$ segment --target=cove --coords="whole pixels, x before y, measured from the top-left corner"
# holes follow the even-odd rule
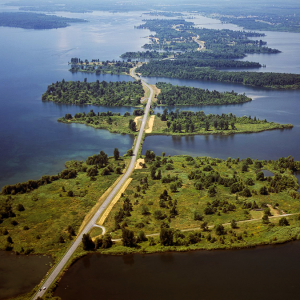
[[[190,299],[205,300],[228,299],[236,300],[271,299],[277,300],[287,299],[294,300],[299,299],[300,288],[299,284],[300,250],[300,242],[296,241],[288,244],[258,247],[254,249],[215,251],[200,251],[181,253],[170,253],[142,255],[108,256],[96,254],[87,255],[70,267],[61,280],[55,294],[65,300],[78,299],[94,299],[98,298],[119,300],[176,299]]]
[[[11,252],[0,251],[0,299],[6,299],[21,294],[27,293],[31,291],[41,280],[45,276],[47,272],[50,268],[52,260],[49,256],[26,255],[17,255]]]

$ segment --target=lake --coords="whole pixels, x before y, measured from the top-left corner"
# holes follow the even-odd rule
[[[300,241],[282,245],[258,247],[254,249],[215,251],[198,251],[182,253],[171,253],[140,255],[110,256],[95,254],[85,256],[68,269],[61,281],[54,295],[66,300],[74,299],[79,300],[100,298],[119,300],[175,299],[208,300],[225,299],[240,300],[267,299],[280,300],[285,299],[294,300],[299,299],[300,285],[299,287]]]
[[[99,75],[78,73],[74,74],[68,71],[68,62],[73,57],[84,59],[98,58],[102,60],[118,59],[123,52],[139,50],[146,40],[144,37],[149,34],[149,30],[135,30],[134,26],[139,24],[141,13],[115,14],[100,12],[86,14],[63,14],[67,16],[89,19],[89,23],[74,24],[66,28],[50,30],[28,30],[13,28],[0,27],[1,46],[0,53],[2,60],[0,74],[0,88],[1,92],[0,101],[1,108],[0,113],[0,188],[6,184],[12,184],[38,178],[45,174],[56,174],[64,168],[65,161],[73,159],[84,160],[90,155],[103,151],[112,156],[114,147],[118,147],[122,156],[133,145],[133,136],[116,134],[111,134],[104,130],[95,130],[82,125],[75,125],[67,126],[56,121],[60,117],[67,113],[86,112],[93,108],[95,112],[109,110],[117,112],[133,111],[133,108],[101,107],[88,106],[84,107],[63,105],[42,102],[41,97],[50,83],[63,80],[82,80],[86,77],[88,81],[102,80],[111,81],[123,81],[134,80],[130,77],[122,75]]]
[[[75,113],[89,110],[123,112],[133,110],[128,108],[95,107],[91,106],[79,107],[42,102],[40,97],[50,83],[62,80],[82,80],[86,77],[88,81],[102,80],[111,81],[133,80],[128,76],[84,74],[80,73],[73,74],[69,72],[67,63],[73,57],[104,60],[118,59],[123,52],[141,50],[141,46],[148,41],[149,30],[135,30],[134,26],[139,25],[146,16],[139,12],[122,13],[95,12],[84,14],[58,13],[66,17],[77,17],[87,19],[89,23],[74,24],[66,28],[39,31],[0,27],[2,46],[0,52],[2,59],[0,74],[1,105],[0,116],[0,139],[1,143],[0,154],[0,186],[35,179],[47,174],[56,174],[64,168],[65,161],[73,159],[84,160],[89,156],[102,150],[111,155],[116,146],[122,155],[132,146],[133,136],[112,134],[104,130],[95,130],[82,125],[69,125],[57,123],[56,119],[67,113]],[[206,138],[199,136],[192,138],[182,138],[174,144],[172,137],[166,137],[169,144],[165,152],[172,154],[189,153],[193,155],[208,155],[221,158],[240,156],[266,157],[272,149],[271,159],[291,154],[298,158],[297,153],[299,128],[295,127],[291,131],[266,133],[273,145],[266,144],[264,134],[235,136],[236,137],[212,137]],[[229,111],[238,114],[255,115],[260,118],[266,118],[270,121],[290,122],[298,126],[297,115],[300,91],[270,91],[237,85],[208,82],[195,82],[173,79],[159,79],[182,85],[189,85],[224,91],[233,89],[240,93],[245,93],[256,100],[241,106],[226,106],[199,108],[207,112],[218,113]],[[299,48],[299,34],[276,33],[270,32],[264,38],[270,47],[276,47],[283,51],[279,54],[258,56],[261,60],[268,59],[267,67],[260,70],[269,71],[269,66],[276,66],[286,72],[296,72],[300,65],[300,57],[296,54]],[[230,24],[222,24],[217,20],[199,16],[193,21],[201,27],[220,29],[225,28],[240,30],[237,26]],[[146,139],[143,151],[149,148],[158,153],[162,152],[158,139],[151,137]],[[255,55],[249,55],[247,59],[257,61]],[[277,141],[280,137],[284,142],[279,148]],[[15,8],[5,7],[1,10],[15,10]],[[174,149],[175,144],[178,148]]]
[[[41,96],[50,83],[62,80],[88,80],[125,81],[133,79],[126,76],[85,74],[68,72],[68,62],[72,58],[109,60],[116,59],[124,52],[141,50],[141,46],[147,42],[148,30],[135,30],[134,26],[139,25],[144,17],[141,12],[119,13],[96,12],[85,14],[58,13],[60,15],[88,19],[90,23],[76,24],[63,29],[39,31],[0,27],[1,47],[0,92],[0,170],[0,186],[38,178],[45,174],[55,174],[63,169],[65,161],[73,159],[84,160],[89,156],[102,150],[111,155],[116,146],[123,155],[133,144],[133,136],[112,134],[104,130],[97,130],[83,125],[58,123],[56,119],[68,113],[109,110],[116,112],[132,111],[132,108],[58,105],[41,101]],[[266,298],[279,299],[298,299],[299,243],[291,243],[283,246],[258,248],[254,250],[156,254],[158,255],[113,257],[94,255],[83,258],[73,265],[63,279],[57,293],[65,299],[84,299],[101,295],[107,299],[164,299],[168,298],[211,299],[229,298],[238,299]],[[231,90],[246,94],[254,99],[251,103],[226,106],[192,107],[193,110],[203,110],[207,113],[223,113],[231,112],[237,115],[255,115],[260,118],[283,123],[293,123],[295,127],[289,130],[279,130],[254,134],[243,134],[232,136],[198,136],[176,137],[151,136],[146,138],[143,149],[153,149],[158,155],[163,151],[169,154],[188,154],[196,156],[229,157],[273,159],[290,154],[299,159],[300,123],[298,116],[300,91],[274,91],[238,85],[171,79],[146,78],[151,83],[163,80],[174,84],[194,86],[222,91]],[[249,55],[246,60],[258,61],[268,66],[260,71],[271,71],[300,73],[299,34],[267,32],[263,40],[268,40],[268,46],[284,51],[275,55]],[[218,29],[227,28],[241,30],[237,26],[198,16],[196,22],[199,26]],[[5,283],[8,287],[16,277],[2,272]],[[47,271],[47,266],[38,277],[38,282]],[[11,256],[4,259],[10,264]],[[6,7],[0,10],[13,10]]]

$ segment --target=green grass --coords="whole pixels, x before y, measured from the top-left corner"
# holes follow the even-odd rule
[[[127,196],[133,205],[133,210],[130,217],[124,219],[129,229],[136,233],[141,230],[148,234],[156,233],[160,232],[160,227],[163,222],[168,222],[171,228],[178,229],[182,229],[199,227],[202,222],[194,220],[194,212],[198,211],[204,216],[204,220],[210,225],[229,222],[233,219],[240,221],[250,219],[252,214],[253,219],[257,218],[261,212],[256,212],[250,209],[246,209],[251,215],[245,215],[244,201],[251,202],[256,201],[259,207],[262,203],[269,204],[279,203],[278,208],[279,212],[294,213],[300,212],[300,204],[299,199],[293,199],[290,195],[291,188],[278,193],[271,193],[268,195],[259,195],[259,189],[264,185],[268,186],[268,181],[256,181],[256,170],[253,165],[249,165],[248,172],[241,172],[243,161],[236,163],[227,163],[226,161],[206,158],[198,158],[191,162],[187,162],[185,156],[175,156],[167,159],[173,159],[174,170],[166,170],[166,165],[162,165],[160,169],[163,177],[169,174],[173,176],[177,175],[182,182],[182,187],[178,188],[178,192],[171,192],[170,187],[170,183],[164,183],[160,180],[152,180],[150,174],[151,165],[146,163],[147,169],[136,170],[132,175],[133,179],[123,196],[114,207],[104,224],[112,234],[113,238],[121,238],[121,229],[115,230],[114,216],[123,206],[123,201]],[[238,176],[244,183],[247,178],[252,178],[255,184],[249,187],[252,193],[252,198],[230,193],[230,187],[226,187],[220,184],[215,183],[217,192],[213,198],[208,195],[208,189],[196,190],[194,185],[195,181],[188,178],[189,173],[198,169],[203,170],[203,167],[211,164],[216,162],[216,166],[212,166],[213,170],[225,178],[230,178],[234,175]],[[160,210],[169,217],[170,213],[170,208],[161,208],[159,204],[159,197],[166,188],[173,201],[177,200],[178,215],[174,218],[165,218],[165,220],[156,220],[154,217],[154,210]],[[207,202],[211,202],[217,199],[221,201],[225,200],[237,207],[234,211],[223,212],[223,207],[219,207],[216,213],[209,215],[204,215],[204,210],[207,206]],[[143,194],[143,189],[138,192],[138,189],[142,187],[140,180],[148,176],[149,187]],[[264,162],[264,168],[276,173],[273,163]],[[144,205],[148,206],[150,213],[147,215],[142,215],[141,210]],[[283,174],[295,181],[297,180],[288,169]],[[144,223],[144,228],[137,228],[137,223]],[[201,171],[208,175],[210,172]]]
[[[85,217],[97,202],[100,197],[114,182],[120,175],[113,172],[109,175],[103,176],[100,169],[95,181],[91,181],[86,172],[78,172],[77,178],[71,179],[60,179],[49,184],[41,186],[37,189],[23,194],[19,194],[12,196],[12,208],[16,215],[14,218],[5,218],[0,226],[0,243],[2,250],[5,246],[7,237],[10,236],[13,241],[13,251],[22,252],[32,248],[33,253],[51,255],[55,259],[60,257],[65,251],[72,241],[74,237],[70,237],[67,227],[72,226],[76,234]],[[122,158],[117,162],[111,157],[108,162],[115,168],[118,164],[121,166],[128,161]],[[26,211],[17,211],[17,204],[22,204]],[[0,195],[0,203],[6,200],[9,196]],[[73,191],[74,195],[73,197],[68,196],[68,191]],[[7,229],[8,235],[2,235],[3,229]],[[15,226],[10,223],[14,220],[19,224]],[[63,237],[64,242],[59,241],[59,237]]]

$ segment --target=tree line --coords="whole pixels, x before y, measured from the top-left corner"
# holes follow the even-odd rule
[[[186,67],[182,65],[179,69],[177,63],[179,62],[163,60],[165,61],[152,61],[143,65],[137,69],[137,72],[142,73],[142,75],[150,77],[152,76],[167,77],[185,79],[192,79],[210,81],[214,81],[236,83],[261,87],[282,88],[300,88],[300,75],[298,74],[275,73],[269,72],[264,73],[260,72],[232,72],[220,71],[210,68],[206,68]]]

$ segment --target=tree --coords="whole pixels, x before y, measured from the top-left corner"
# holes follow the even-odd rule
[[[288,221],[285,217],[282,217],[279,221],[279,226],[289,226],[290,225]]]
[[[19,211],[24,211],[25,209],[23,205],[22,204],[18,204],[17,209]]]
[[[155,210],[153,216],[154,214],[154,218],[157,220],[161,220],[164,219],[164,216],[161,210]]]
[[[98,174],[98,170],[97,166],[92,166],[94,167],[89,168],[87,172],[87,176],[92,177],[97,176]]]
[[[248,170],[248,164],[246,163],[245,162],[242,166],[242,172],[247,172]]]
[[[259,191],[260,194],[263,195],[268,195],[268,191],[266,187],[267,186],[262,186]]]
[[[247,187],[245,187],[243,191],[241,193],[242,196],[247,197],[251,197],[252,195],[249,188]]]
[[[233,229],[237,228],[237,223],[234,218],[231,222],[231,228]]]
[[[133,155],[133,151],[134,150],[131,149],[127,150],[126,156],[127,155],[128,156],[132,156]]]
[[[63,237],[61,235],[58,240],[59,243],[64,243],[65,241]]]
[[[130,247],[135,247],[136,245],[136,240],[134,236],[134,232],[128,229],[124,228],[123,230],[122,228],[122,240],[123,246]]]
[[[167,246],[171,246],[173,243],[173,235],[174,233],[172,229],[168,228],[161,228],[160,235],[160,241],[162,245]]]
[[[272,215],[271,212],[270,208],[268,207],[264,209],[264,214],[270,216]]]
[[[141,210],[142,215],[148,215],[149,214],[149,210],[148,206],[144,205],[142,205]]]
[[[117,160],[119,159],[120,154],[118,148],[115,148],[114,151],[114,159]]]
[[[177,193],[177,187],[176,183],[171,183],[170,186],[171,192],[175,193],[176,191]]]
[[[264,173],[261,171],[257,173],[256,176],[256,180],[260,181],[264,181],[265,177],[264,179]]]
[[[209,230],[208,229],[208,224],[205,220],[205,222],[203,222],[200,226],[203,231]]]
[[[194,214],[194,220],[202,221],[203,219],[203,215],[199,212],[201,211],[195,211]]]
[[[210,186],[208,190],[208,193],[209,197],[214,197],[216,194],[217,193],[215,187],[214,186]]]
[[[160,180],[162,176],[161,174],[161,170],[159,168],[158,173],[156,177],[157,180]]]
[[[145,234],[144,231],[139,231],[138,234],[137,238],[137,242],[141,242],[149,240],[148,239]]]
[[[110,248],[112,245],[113,244],[111,236],[109,233],[107,233],[103,236],[102,241],[102,248],[107,249],[105,248]]]
[[[210,122],[206,121],[205,126],[205,131],[208,131],[209,129],[209,123]]]
[[[223,225],[222,224],[218,224],[217,226],[216,224],[215,230],[217,235],[224,235],[225,234],[225,230]]]
[[[82,241],[83,245],[83,249],[87,251],[92,250],[94,250],[95,246],[95,245],[91,238],[89,234],[87,233],[88,234],[83,234]]]
[[[70,235],[71,236],[75,236],[75,234],[76,236],[75,231],[71,225],[69,225],[67,229],[67,230]]]
[[[269,220],[268,215],[264,214],[264,217],[263,215],[262,220],[263,224],[268,224],[269,222]]]

